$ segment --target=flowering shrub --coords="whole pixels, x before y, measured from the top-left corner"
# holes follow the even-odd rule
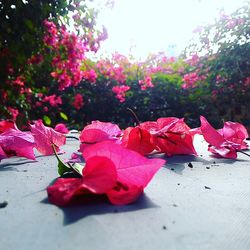
[[[217,22],[208,26],[199,28],[199,41],[187,48],[185,55],[177,58],[168,56],[162,53],[149,56],[144,62],[137,62],[117,53],[110,58],[102,58],[96,61],[89,60],[90,53],[98,50],[101,41],[106,38],[106,32],[104,28],[101,32],[96,30],[95,15],[86,7],[85,2],[73,1],[68,4],[72,10],[73,27],[69,27],[62,17],[63,13],[59,13],[51,18],[44,16],[40,23],[39,36],[37,40],[39,45],[24,58],[21,66],[14,66],[15,60],[9,61],[10,47],[0,47],[0,60],[4,70],[3,87],[0,91],[1,101],[0,111],[4,118],[15,120],[21,124],[25,124],[29,120],[36,120],[42,118],[47,125],[55,125],[64,121],[70,126],[78,128],[96,119],[117,122],[122,126],[129,124],[133,125],[134,121],[126,108],[131,108],[137,113],[139,118],[145,120],[154,120],[158,117],[169,116],[185,117],[189,125],[198,126],[198,117],[205,114],[216,128],[221,124],[223,118],[240,121],[248,125],[250,118],[247,109],[250,100],[249,93],[249,37],[247,32],[249,24],[249,7],[244,7],[229,16],[223,13]],[[133,135],[138,130],[128,131],[128,137]]]

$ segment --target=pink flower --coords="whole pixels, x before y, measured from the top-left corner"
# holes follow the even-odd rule
[[[58,178],[56,182],[51,186],[47,188],[48,195],[50,202],[60,206],[68,205],[76,199],[83,198],[84,200],[85,195],[90,193],[100,195],[106,195],[112,204],[119,205],[124,205],[136,201],[157,171],[164,165],[165,161],[161,159],[148,159],[133,151],[127,149],[111,141],[105,141],[93,145],[87,148],[83,152],[83,156],[86,162],[86,164],[82,171],[82,178]]]
[[[125,97],[126,93],[130,88],[129,86],[125,85],[117,85],[119,86],[114,86],[112,89],[112,90],[116,95],[116,97],[121,103],[125,101]]]
[[[141,90],[145,90],[150,87],[154,87],[154,86],[152,82],[151,76],[147,75],[149,76],[146,76],[144,80],[139,80],[139,85],[141,85]]]
[[[76,94],[74,98],[73,104],[72,105],[76,108],[74,109],[80,110],[81,108],[82,106],[83,108],[84,103],[83,98],[81,94]]]
[[[237,157],[237,150],[240,150],[248,148],[248,145],[244,141],[248,136],[246,128],[242,125],[238,123],[228,122],[225,123],[223,129],[217,131],[209,124],[205,117],[201,116],[200,118],[201,122],[201,126],[200,128],[204,138],[209,144],[208,150],[215,155],[220,157],[236,159]]]
[[[19,114],[19,110],[14,108],[9,107],[7,108],[10,113],[11,113],[13,121],[14,119],[14,122]]]
[[[57,107],[57,106],[62,104],[62,100],[60,96],[56,96],[54,93],[53,95],[47,96],[44,97],[43,101],[45,102],[49,102],[52,107]]]
[[[180,119],[175,117],[168,117],[164,118],[160,118],[155,122],[147,122],[140,124],[140,127],[146,130],[150,133],[152,137],[151,141],[155,149],[166,154],[168,156],[176,155],[180,154],[197,155],[196,151],[193,145],[193,138],[194,134],[184,121],[184,119]]]

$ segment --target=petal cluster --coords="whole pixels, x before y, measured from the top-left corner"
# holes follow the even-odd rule
[[[133,202],[139,197],[149,182],[160,167],[164,165],[165,161],[161,159],[148,159],[133,151],[129,150],[118,144],[112,141],[102,141],[84,149],[82,153],[85,160],[86,164],[82,171],[82,178],[60,178],[51,186],[47,188],[48,195],[50,202],[60,206],[66,205],[73,201],[76,198],[80,196],[84,199],[84,195],[91,193],[101,195],[106,195],[112,204],[123,205]]]

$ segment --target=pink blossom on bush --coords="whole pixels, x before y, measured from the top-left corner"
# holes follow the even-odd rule
[[[45,102],[49,102],[52,107],[57,107],[57,106],[62,104],[62,100],[60,96],[56,96],[54,93],[53,95],[47,96],[44,97],[43,101]]]
[[[84,104],[83,98],[81,94],[76,94],[74,98],[73,104],[72,104],[75,108],[76,109],[78,110],[81,109],[81,108]]]
[[[91,83],[95,83],[96,81],[97,75],[94,69],[90,69],[92,70],[84,71],[83,74],[84,79],[85,79],[91,82]]]
[[[147,88],[154,87],[153,83],[152,82],[151,76],[146,76],[144,80],[139,80],[139,85],[141,86],[141,90],[146,90]]]
[[[117,94],[116,95],[116,97],[121,103],[125,101],[125,97],[126,93],[130,88],[129,86],[125,85],[117,85],[119,86],[114,86],[112,89],[113,93]]]
[[[19,114],[19,110],[11,107],[9,107],[7,108],[12,117],[12,118],[14,122]]]

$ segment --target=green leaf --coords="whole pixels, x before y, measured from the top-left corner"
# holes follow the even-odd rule
[[[48,116],[44,115],[43,118],[44,121],[46,125],[51,125],[51,120]]]
[[[68,121],[68,118],[66,114],[62,112],[60,112],[60,117],[65,120]]]
[[[68,166],[62,162],[62,161],[58,156],[55,149],[55,147],[52,143],[52,147],[55,155],[58,161],[58,173],[61,177],[64,173],[70,172],[70,166]]]

